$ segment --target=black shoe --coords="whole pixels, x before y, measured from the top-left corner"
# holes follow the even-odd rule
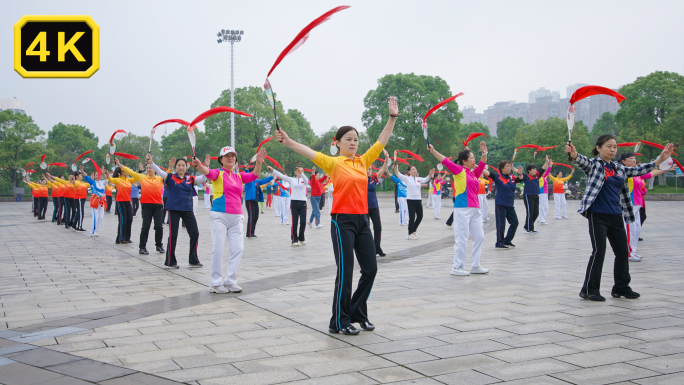
[[[508,243],[504,245],[510,248],[514,248],[516,247],[515,245],[511,243]]]
[[[580,291],[579,295],[581,298],[593,301],[596,301],[603,302],[607,300],[602,296],[600,294],[590,295],[587,294],[582,291]]]
[[[87,231],[85,229],[79,228],[81,229],[77,229],[77,231]]]
[[[164,246],[157,246],[156,249],[157,252],[160,253],[165,253],[165,251],[163,247]]]
[[[376,255],[379,255],[381,257],[385,257],[386,255],[386,253],[382,252],[380,252]]]
[[[329,332],[332,333],[337,333],[341,332],[346,335],[355,335],[359,334],[360,331],[351,325],[348,326],[341,329],[331,328],[329,328]]]
[[[200,268],[204,266],[200,263],[192,265],[189,265],[189,268]]]
[[[640,297],[640,294],[636,292],[632,291],[623,293],[619,293],[614,291],[611,292],[612,297],[617,298],[624,297],[628,299],[635,299]]]
[[[399,213],[399,210],[395,210],[395,213]]]
[[[505,250],[509,249],[509,247],[504,245],[505,246],[495,246],[495,250]]]
[[[145,247],[139,249],[139,254],[141,254],[145,255],[149,254],[149,253]]]
[[[115,244],[119,244],[123,243],[121,242],[117,240],[116,242],[115,240]]]
[[[359,323],[361,328],[367,331],[373,331],[375,328],[375,326],[371,323],[368,321],[364,321],[366,322],[361,322]]]
[[[639,238],[638,241],[643,241],[643,239],[641,238]]]

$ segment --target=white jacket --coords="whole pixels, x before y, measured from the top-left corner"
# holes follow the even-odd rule
[[[281,173],[276,170],[273,170],[273,174],[289,184],[291,192],[290,191],[291,200],[298,201],[307,201],[307,187],[309,183],[308,179],[303,172],[299,178],[291,177],[287,176]]]
[[[403,174],[399,174],[397,177],[403,181],[407,188],[407,200],[422,200],[421,191],[421,184],[427,183],[430,179],[430,175],[422,178],[418,177],[407,176]]]

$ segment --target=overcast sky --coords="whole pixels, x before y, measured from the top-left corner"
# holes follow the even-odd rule
[[[480,112],[499,101],[527,102],[528,92],[539,87],[560,91],[562,98],[568,85],[581,82],[615,88],[657,70],[684,73],[684,1],[368,1],[228,1],[52,1],[10,0],[2,2],[0,52],[0,99],[17,97],[44,132],[59,122],[84,125],[99,136],[101,144],[118,128],[145,136],[156,122],[172,118],[189,120],[210,107],[222,90],[230,88],[230,45],[216,43],[216,32],[223,28],[245,30],[243,41],[235,45],[235,87],[261,86],[276,57],[306,24],[337,5],[352,5],[312,32],[308,41],[279,65],[270,78],[283,107],[300,109],[318,134],[334,126],[351,125],[361,128],[362,98],[387,73],[410,73],[439,76],[447,81],[453,93],[464,92],[459,105],[472,105]],[[23,15],[89,15],[100,25],[101,69],[89,79],[22,79],[13,69],[13,26]]]

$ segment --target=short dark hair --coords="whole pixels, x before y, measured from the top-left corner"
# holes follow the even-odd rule
[[[120,167],[116,167],[114,171],[113,172],[112,176],[113,178],[117,178],[120,177],[121,173],[122,173],[122,169]]]
[[[616,138],[612,135],[607,134],[605,135],[601,135],[601,136],[597,138],[596,143],[592,150],[592,156],[598,156],[599,154],[598,149],[597,151],[596,147],[601,147],[608,141],[612,139],[612,140],[616,140]]]
[[[533,169],[537,169],[536,165],[532,164],[528,164],[526,167],[526,173],[528,173]]]
[[[622,154],[618,157],[618,159],[621,163],[622,162],[626,159],[631,157],[635,157],[635,154],[631,152],[627,152]]]
[[[407,171],[406,171],[407,173],[410,172],[411,168],[416,168],[417,171],[417,167],[414,165],[410,165],[407,167]]]
[[[357,134],[358,137],[358,130],[351,126],[343,126],[339,128],[334,137],[335,141],[340,141],[345,134],[352,130],[354,130]]]
[[[508,160],[501,160],[498,164],[499,170],[503,170],[503,169],[507,164],[511,164],[512,166],[512,162]]]
[[[185,163],[187,167],[187,163],[188,164],[185,158],[180,158],[176,159],[176,161],[174,165],[174,169],[178,163],[178,162],[182,162],[181,161]]]
[[[463,165],[463,162],[468,160],[469,156],[473,152],[468,149],[463,149],[458,155],[456,160],[456,164],[461,165]]]
[[[562,171],[557,171],[555,175],[557,177],[559,176],[557,175],[562,173]]]

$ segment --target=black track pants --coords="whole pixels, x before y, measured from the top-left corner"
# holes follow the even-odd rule
[[[631,292],[629,284],[631,280],[628,260],[630,252],[623,218],[621,214],[604,214],[592,212],[588,214],[589,229],[589,233],[592,245],[592,253],[589,260],[583,286],[581,291],[590,295],[600,294],[600,287],[602,270],[604,262],[606,249],[606,238],[609,241],[615,255],[614,268],[614,285],[612,290],[616,292]]]
[[[186,230],[190,239],[189,258],[189,265],[195,265],[200,263],[198,259],[197,252],[199,233],[195,216],[192,211],[183,211],[167,210],[169,223],[169,234],[166,255],[165,266],[173,266],[177,265],[177,262],[175,254],[176,245],[178,236],[179,224],[180,219],[182,219],[185,225]]]
[[[523,198],[525,204],[526,210],[526,219],[525,223],[523,227],[526,231],[534,231],[534,224],[539,214],[539,195],[525,194]]]
[[[258,202],[255,200],[246,200],[245,205],[248,213],[248,217],[246,229],[246,236],[250,237],[254,236],[255,232],[256,225],[258,221],[259,217],[259,211]]]
[[[507,206],[495,205],[495,217],[497,237],[495,246],[502,246],[511,244],[516,232],[519,223],[517,215],[513,206]],[[505,233],[506,220],[509,224],[509,228],[506,234]]]
[[[163,218],[164,212],[162,204],[143,203],[141,209],[142,221],[143,219],[140,237],[139,248],[146,248],[146,246],[152,221],[154,221],[155,241],[155,247],[163,247]]]
[[[407,200],[407,204],[409,213],[409,217],[408,232],[409,235],[416,232],[421,222],[423,217],[423,213],[422,200]]]
[[[383,252],[381,246],[381,239],[382,227],[379,208],[369,209],[369,217],[373,224],[373,235],[376,254],[382,254]]]
[[[131,234],[132,218],[132,209],[130,201],[116,201],[116,208],[118,219],[117,235],[116,242],[130,241]]]
[[[307,205],[306,201],[292,200],[290,204],[291,214],[292,219],[291,232],[291,242],[294,243],[298,241],[305,241],[305,237],[304,237],[306,225],[306,221]]]
[[[332,311],[332,315],[329,326],[332,329],[342,329],[353,323],[369,321],[367,311],[367,303],[377,271],[377,264],[373,238],[370,229],[367,214],[333,214],[331,220],[331,235],[337,270]],[[361,274],[356,291],[351,295],[354,266],[354,253],[361,269]]]

